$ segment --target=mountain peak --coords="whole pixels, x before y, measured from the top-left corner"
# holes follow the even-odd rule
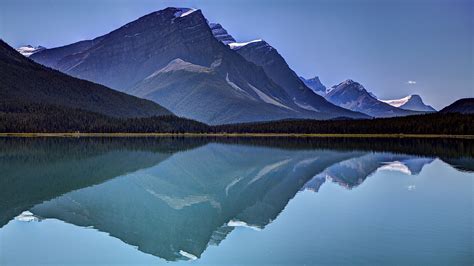
[[[327,90],[327,93],[329,93],[336,90],[346,90],[351,89],[351,90],[355,89],[361,92],[365,92],[367,93],[366,89],[359,83],[351,79],[346,79],[346,80],[334,86],[330,89]],[[372,97],[374,96],[370,95],[368,96]]]
[[[420,95],[416,94],[412,94],[405,97],[399,99],[385,100],[379,100],[392,106],[408,110],[419,111],[436,111],[434,108],[424,103]]]
[[[352,84],[356,85],[360,85],[359,83],[354,81],[355,80],[350,79],[346,79],[346,80],[342,82],[337,86],[342,85],[354,85]]]

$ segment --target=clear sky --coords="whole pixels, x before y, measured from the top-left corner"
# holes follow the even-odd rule
[[[102,35],[145,14],[170,6],[199,8],[210,22],[220,22],[239,42],[262,38],[273,46],[284,56],[291,68],[304,77],[319,76],[326,86],[331,86],[349,78],[361,83],[381,99],[397,98],[412,93],[421,94],[425,101],[437,108],[441,108],[459,98],[474,96],[474,0],[302,0],[298,1],[274,0],[257,1],[243,0],[173,1],[141,0],[0,0],[0,37],[13,46],[28,44],[54,47]]]

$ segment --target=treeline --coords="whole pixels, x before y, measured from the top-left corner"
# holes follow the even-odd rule
[[[0,132],[6,133],[23,132],[34,132],[43,133],[66,132],[117,133],[291,133],[314,134],[436,134],[459,135],[474,135],[474,114],[438,113],[403,117],[360,120],[287,120],[256,123],[234,124],[215,126],[210,126],[193,120],[181,118],[174,115],[144,118],[115,118],[92,112],[81,110],[45,104],[14,102],[0,102]]]
[[[436,134],[459,135],[474,135],[474,115],[468,114],[449,113],[447,114],[436,113],[429,114],[390,118],[383,118],[360,120],[288,120],[259,123],[253,123],[226,125],[217,126],[213,128],[216,132],[249,133],[292,133],[315,134]]]
[[[129,132],[152,133],[152,132],[177,133],[193,132],[198,133],[209,132],[211,128],[207,125],[193,120],[186,119],[171,115],[150,117],[146,118],[115,118],[92,112],[76,109],[45,104],[10,102],[0,102],[0,132],[8,133],[19,132],[34,132],[43,133],[66,132],[101,132],[99,133]]]

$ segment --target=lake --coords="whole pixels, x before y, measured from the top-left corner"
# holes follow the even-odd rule
[[[245,265],[472,265],[474,261],[473,231],[474,147],[472,140],[391,139],[219,138],[0,138],[0,265],[86,265],[90,264]]]

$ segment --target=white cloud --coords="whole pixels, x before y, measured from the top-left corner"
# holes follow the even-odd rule
[[[407,80],[407,84],[408,84],[412,85],[417,83],[417,82],[413,80],[409,80],[408,82]]]

